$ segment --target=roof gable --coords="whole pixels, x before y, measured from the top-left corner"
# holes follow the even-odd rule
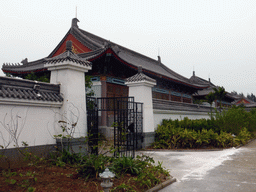
[[[66,51],[66,42],[70,40],[71,42],[72,40],[72,52],[76,54],[84,53],[92,51],[92,50],[85,46],[73,36],[73,35],[69,33],[69,34],[66,35],[61,42],[56,48],[49,56],[50,57],[54,57],[63,53]]]

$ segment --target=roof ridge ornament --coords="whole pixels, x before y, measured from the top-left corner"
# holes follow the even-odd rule
[[[161,58],[159,54],[158,57],[158,64],[161,65]]]
[[[144,73],[142,72],[142,68],[141,64],[138,68],[138,73]]]
[[[71,28],[75,27],[78,28],[77,22],[78,22],[80,21],[76,18],[74,18],[73,17],[72,22]]]
[[[28,63],[28,59],[26,58],[24,59],[20,62],[24,65]]]
[[[68,51],[72,52],[72,42],[73,41],[69,40],[67,41],[66,42],[66,51]]]
[[[111,41],[109,40],[104,42],[104,47],[107,48],[111,48]]]

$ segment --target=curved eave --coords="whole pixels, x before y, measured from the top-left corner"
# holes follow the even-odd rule
[[[198,89],[203,89],[208,87],[208,86],[190,83],[189,80],[171,70],[167,67],[161,63],[160,65],[153,59],[145,56],[132,50],[111,42],[108,43],[113,46],[117,46],[121,49],[120,54],[122,54],[123,50],[125,55],[128,52],[129,57],[133,55],[135,55],[135,57],[142,58],[143,61],[151,63],[157,63],[154,65],[159,65],[159,66],[163,72],[163,73],[167,73],[168,74],[164,74],[154,72],[150,69],[146,69],[146,67],[143,67],[143,71],[153,75],[154,76],[178,83],[187,86],[192,87]],[[71,28],[64,37],[61,41],[48,57],[52,57],[55,53],[60,47],[62,45],[69,34],[73,35],[77,40],[85,46],[90,47],[89,45],[85,44],[88,40],[93,46],[92,48],[91,46],[92,52],[99,50],[97,49],[104,49],[104,44],[103,42],[107,43],[108,41],[107,40],[90,33],[83,30],[75,27],[71,27]],[[132,63],[128,60],[119,56],[112,48],[105,48],[105,51],[88,56],[88,60],[92,62],[93,61],[107,53],[112,53],[117,60],[129,67],[136,70],[138,69],[138,65],[137,67],[136,64]],[[174,78],[168,77],[170,75],[166,75],[169,74]],[[83,54],[82,52],[81,55]]]
[[[32,72],[38,73],[39,72],[48,71],[47,68],[40,68],[42,69],[30,70],[26,71],[22,71],[16,70],[18,71],[8,70],[2,69],[3,72],[6,73],[14,74],[19,75],[30,74]]]
[[[133,69],[138,70],[138,67],[125,61],[118,56],[115,52],[115,51],[110,48],[108,48],[103,52],[100,54],[99,54],[92,58],[88,59],[88,61],[92,62],[97,59],[108,53],[110,53],[119,61],[129,67]],[[194,85],[173,79],[169,77],[159,74],[156,73],[149,70],[143,69],[141,70],[145,73],[147,73],[157,77],[166,79],[167,80],[171,81],[187,86],[192,87],[198,89],[204,89],[208,87],[209,86],[204,87],[206,86],[201,87],[201,86]]]

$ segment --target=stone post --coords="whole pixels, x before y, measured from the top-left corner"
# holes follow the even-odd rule
[[[69,40],[67,43],[67,49],[64,53],[53,58],[48,59],[48,61],[45,65],[51,73],[50,83],[56,84],[60,84],[60,91],[64,99],[63,102],[63,106],[61,107],[61,111],[62,119],[61,120],[67,122],[67,127],[74,127],[74,132],[73,136],[74,138],[88,135],[87,134],[87,125],[86,102],[85,79],[85,72],[91,69],[91,63],[79,57],[73,53],[71,48],[72,44]]]
[[[129,97],[134,97],[135,101],[135,102],[139,102],[143,103],[143,131],[144,141],[142,145],[143,148],[150,146],[150,144],[154,142],[154,134],[155,136],[154,127],[153,104],[152,95],[152,89],[156,84],[156,80],[153,79],[149,77],[142,73],[142,69],[139,69],[139,73],[134,76],[131,77],[126,80],[126,84],[129,88]]]

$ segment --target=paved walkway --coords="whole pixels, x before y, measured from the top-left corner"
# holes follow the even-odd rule
[[[238,192],[256,192],[256,140],[247,145],[238,149],[233,148],[219,151],[199,151],[182,152],[172,151],[150,152],[141,152],[153,157],[157,163],[157,161],[163,161],[163,166],[170,170],[172,176],[176,177],[178,181],[160,191],[163,192],[167,192],[171,191],[180,192]]]

